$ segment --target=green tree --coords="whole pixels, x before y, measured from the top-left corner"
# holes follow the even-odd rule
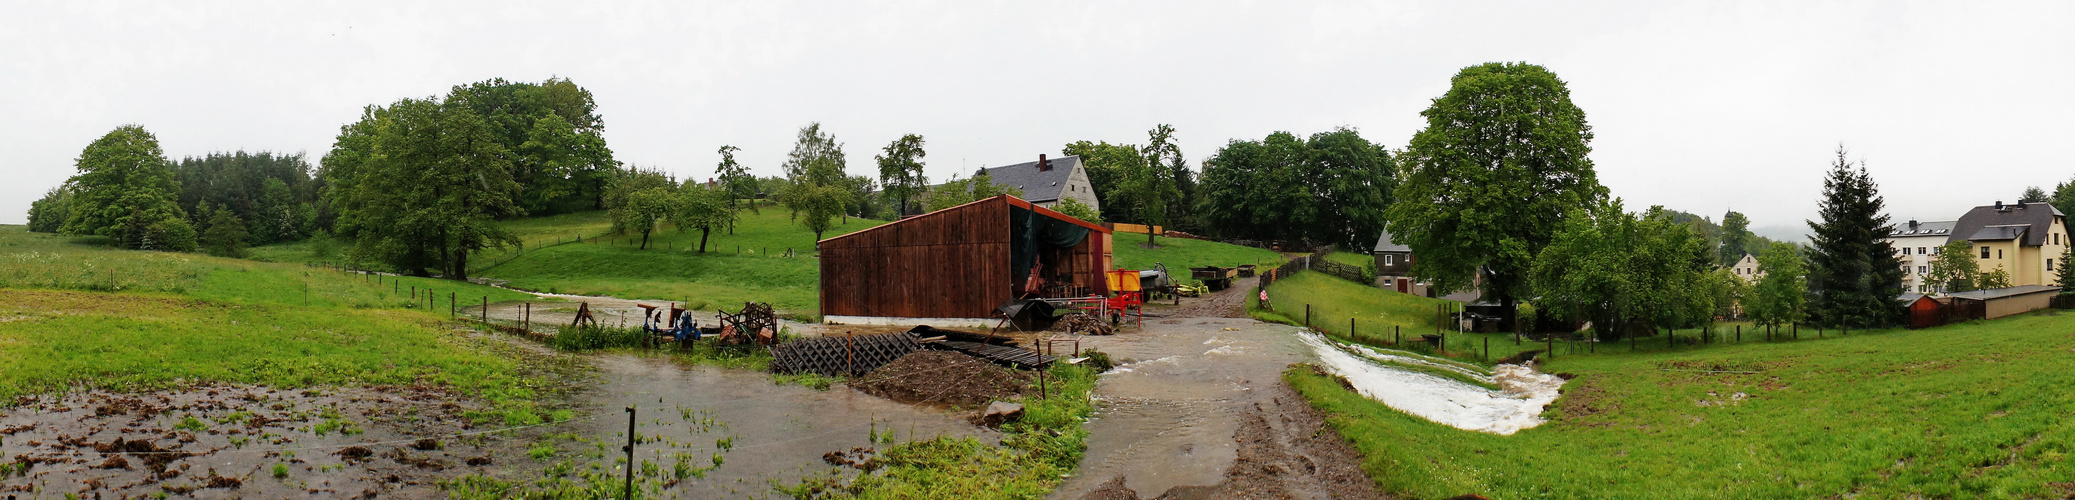
[[[1077,141],[1066,145],[1062,150],[1063,155],[1079,157],[1089,178],[1091,188],[1098,198],[1111,201],[1101,204],[1102,217],[1109,220],[1144,220],[1136,213],[1137,205],[1118,198],[1129,176],[1145,158],[1137,146],[1126,144],[1113,145],[1106,142]]]
[[[1864,167],[1848,160],[1846,151],[1841,145],[1824,186],[1824,197],[1819,206],[1820,221],[1808,221],[1812,230],[1813,251],[1809,256],[1809,287],[1814,293],[1811,310],[1816,321],[1831,326],[1875,327],[1890,325],[1899,319],[1900,309],[1894,306],[1894,298],[1902,289],[1903,272],[1899,256],[1886,238],[1892,231],[1878,187]]]
[[[732,227],[737,217],[738,212],[730,206],[733,196],[722,186],[714,188],[708,188],[698,183],[687,182],[679,191],[679,200],[676,206],[677,212],[670,216],[679,228],[698,228],[701,232],[699,252],[706,252],[707,243],[712,229],[720,227]]]
[[[806,215],[802,222],[810,231],[814,232],[817,246],[826,231],[834,227],[836,217],[840,215],[848,202],[849,193],[839,186],[825,185],[811,185],[796,193],[798,208]]]
[[[1087,205],[1072,198],[1064,198],[1052,208],[1061,213],[1088,222],[1100,224],[1103,220],[1100,213]]]
[[[295,240],[307,236],[319,224],[332,219],[318,217],[315,210],[318,185],[311,176],[310,166],[302,154],[283,155],[264,151],[256,153],[238,151],[233,153],[215,152],[199,157],[187,157],[173,165],[174,176],[181,186],[178,203],[190,214],[198,214],[200,205],[213,205],[234,212],[238,218],[247,223],[256,244]],[[206,223],[208,218],[193,218],[198,223]]]
[[[2022,192],[2017,199],[2018,203],[2048,202],[2052,199],[2038,186],[2028,186]]]
[[[1713,254],[1687,224],[1677,222],[1659,206],[1640,216],[1623,211],[1618,199],[1598,207],[1576,211],[1566,217],[1551,244],[1540,250],[1529,274],[1537,297],[1536,309],[1564,319],[1592,321],[1601,340],[1619,339],[1622,326],[1639,319],[1657,327],[1690,327],[1706,323],[1721,306],[1717,301],[1729,292],[1718,290],[1712,271]]]
[[[1753,321],[1761,325],[1776,327],[1797,323],[1805,318],[1807,289],[1804,277],[1806,269],[1802,255],[1798,248],[1788,243],[1774,243],[1758,259],[1758,272],[1764,274],[1752,289],[1750,300],[1746,309]]]
[[[197,214],[207,222],[206,230],[202,232],[200,243],[204,251],[212,255],[227,257],[244,257],[245,247],[249,235],[244,224],[233,211],[226,209],[210,209],[208,205],[202,205],[203,212]]]
[[[1981,289],[1993,289],[2008,288],[2012,286],[2010,274],[2004,269],[1999,267],[1992,271],[1981,274],[1980,285]]]
[[[740,149],[733,146],[724,145],[718,151],[722,158],[716,169],[720,184],[731,210],[739,212],[739,203],[743,200],[748,200],[749,207],[756,213],[760,213],[756,201],[760,189],[757,178],[749,173],[746,168],[736,161],[734,153]],[[733,234],[733,223],[729,223],[730,234]]]
[[[645,249],[651,234],[663,220],[667,219],[671,214],[680,212],[678,196],[674,196],[670,187],[651,187],[628,194],[626,205],[615,213],[623,219],[615,222],[618,226],[640,232],[642,238],[639,249]]]
[[[924,192],[929,185],[924,173],[924,164],[922,160],[926,155],[924,138],[916,134],[907,134],[887,145],[882,154],[876,157],[880,174],[879,180],[885,194],[898,201],[898,212],[895,218],[912,214],[909,201]]]
[[[1390,206],[1396,184],[1391,157],[1385,148],[1362,138],[1355,129],[1343,127],[1331,131],[1312,135],[1306,143],[1307,153],[1303,175],[1316,204],[1316,217],[1304,231],[1308,239],[1338,244],[1347,249],[1364,250],[1374,243],[1385,226],[1385,210]]]
[[[194,246],[192,226],[186,222],[186,213],[178,206],[175,195],[180,189],[154,135],[137,125],[127,125],[117,128],[87,146],[76,161],[78,173],[66,182],[73,190],[69,214],[59,231],[69,234],[107,236],[125,248],[155,250],[191,250]],[[187,237],[181,242],[182,227]]]
[[[1721,228],[1721,244],[1719,249],[1717,262],[1721,265],[1726,266],[1734,265],[1745,253],[1752,253],[1747,248],[1753,235],[1748,229],[1749,221],[1745,215],[1735,211],[1729,211],[1725,214]]]
[[[1179,198],[1179,192],[1174,183],[1173,170],[1165,166],[1169,161],[1182,162],[1178,146],[1173,143],[1172,137],[1174,130],[1171,125],[1161,124],[1150,130],[1148,144],[1141,151],[1145,158],[1133,165],[1123,189],[1126,198],[1139,205],[1138,211],[1142,222],[1149,226],[1163,226],[1168,223],[1169,203]],[[1155,245],[1156,231],[1148,231],[1147,248]]]
[[[1318,201],[1304,168],[1310,156],[1309,146],[1304,139],[1288,132],[1275,132],[1260,141],[1233,140],[1207,159],[1202,182],[1199,187],[1200,203],[1197,213],[1202,222],[1214,235],[1229,238],[1275,240],[1299,240],[1312,239],[1305,228],[1319,227],[1320,211],[1336,209]]]
[[[27,230],[31,232],[56,233],[63,227],[70,214],[72,188],[68,185],[50,189],[44,197],[32,203],[28,216]]]
[[[1385,216],[1395,241],[1408,245],[1416,256],[1412,272],[1441,290],[1465,290],[1480,273],[1484,295],[1510,308],[1531,290],[1527,274],[1537,251],[1551,242],[1567,213],[1603,202],[1608,192],[1597,180],[1589,155],[1592,132],[1583,111],[1571,102],[1565,83],[1540,65],[1492,63],[1462,69],[1452,80],[1450,89],[1421,114],[1428,122],[1397,160],[1400,173],[1394,200]]]
[[[991,182],[991,175],[982,169],[969,179],[964,179],[954,176],[950,181],[932,188],[923,201],[926,211],[935,211],[1005,194],[1020,197],[1024,195],[1019,188]]]
[[[1956,240],[1937,248],[1936,257],[1932,259],[1929,273],[1926,278],[1936,291],[1947,293],[1970,291],[1978,289],[1977,283],[1980,273],[1977,259],[1973,255],[1971,242],[1964,240]]]
[[[2075,214],[2075,179],[2057,184],[2055,191],[2049,200],[2054,207],[2065,214]],[[2067,224],[2064,230],[2075,229],[2075,224]]]
[[[2054,286],[2062,287],[2060,295],[2075,295],[2075,262],[2069,259],[2075,259],[2075,245],[2068,245],[2056,262]]]
[[[537,84],[493,79],[452,87],[446,102],[464,108],[484,122],[487,137],[506,150],[512,178],[522,186],[517,202],[525,213],[550,214],[589,208],[605,208],[604,193],[619,166],[602,136],[603,120],[597,114],[593,94],[567,79],[552,78]]]
[[[626,222],[638,222],[641,217],[629,213],[634,194],[654,189],[671,190],[678,185],[669,175],[656,168],[636,166],[616,172],[606,191],[605,200],[609,218],[613,224],[611,230],[615,232],[623,232],[629,230],[639,230],[638,226],[627,225]]]
[[[368,106],[360,122],[344,127],[332,150],[323,160],[329,203],[338,211],[337,234],[355,239],[354,258],[382,261],[403,272],[426,277],[435,269],[452,279],[467,279],[469,255],[485,248],[517,244],[518,239],[496,222],[500,218],[525,214],[516,202],[523,188],[512,176],[509,150],[499,143],[489,124],[463,104],[429,99],[405,99],[384,107]]]
[[[827,201],[814,196],[820,187],[840,188],[845,182],[847,175],[843,172],[847,164],[842,147],[833,135],[823,131],[817,121],[799,130],[796,137],[796,143],[782,167],[788,184],[780,194],[779,201],[791,211],[794,218],[807,208],[807,204]],[[841,198],[833,198],[848,206],[851,201]],[[838,207],[837,212],[841,212],[843,207]]]

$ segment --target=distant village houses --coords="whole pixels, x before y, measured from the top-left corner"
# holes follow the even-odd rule
[[[1731,266],[1732,273],[1750,283],[1754,283],[1763,277],[1764,273],[1760,271],[1757,259],[1749,253],[1745,253],[1742,257]]]

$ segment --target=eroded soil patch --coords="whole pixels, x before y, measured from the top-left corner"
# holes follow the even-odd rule
[[[472,472],[491,473],[490,464],[470,465],[470,458],[518,452],[463,415],[484,408],[470,399],[431,385],[285,390],[259,386],[207,385],[173,390],[131,394],[89,391],[63,396],[22,397],[0,412],[0,460],[9,474],[0,479],[0,494],[142,497],[161,492],[198,495],[205,490],[237,491],[222,495],[275,498],[311,495],[330,497],[384,496],[429,497],[439,495],[435,480]],[[431,450],[411,446],[421,440],[442,443]]]

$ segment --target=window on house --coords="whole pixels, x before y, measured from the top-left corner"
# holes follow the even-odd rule
[[[1990,255],[1990,248],[1986,246],[1982,246],[1980,249],[1980,259],[1988,259]]]
[[[1899,249],[1899,251],[1902,255],[1909,255],[1910,249],[1907,247],[1903,247]]]
[[[1917,253],[1920,255],[1925,255],[1929,254],[1926,251],[1926,247],[1917,247]]]
[[[1918,274],[1928,274],[1928,266],[1918,266]]]
[[[2045,260],[2045,269],[2049,271],[2053,270],[2053,258],[2049,258]]]
[[[1395,256],[1387,255],[1384,258],[1384,263],[1386,266],[1395,265]]]
[[[1934,255],[1938,254],[1939,247],[1932,247],[1931,250],[1932,250],[1931,254]]]
[[[2003,257],[2003,252],[2001,249],[1997,249],[1999,250],[1996,250],[1996,258],[1998,259],[2002,259]]]

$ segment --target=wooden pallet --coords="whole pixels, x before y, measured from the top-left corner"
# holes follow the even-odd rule
[[[1032,350],[973,342],[951,341],[947,340],[930,344],[946,349],[958,351],[998,363],[1011,364],[1018,368],[1043,368],[1058,358],[1051,356],[1046,356]]]

